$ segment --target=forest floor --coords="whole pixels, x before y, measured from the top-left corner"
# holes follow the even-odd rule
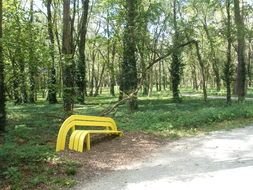
[[[76,179],[78,183],[88,182],[94,179],[94,177],[102,176],[107,173],[109,173],[115,169],[144,159],[148,159],[152,152],[167,144],[170,140],[162,138],[158,136],[141,132],[127,132],[121,137],[104,137],[96,136],[92,138],[92,149],[88,152],[83,152],[82,154],[73,151],[69,151],[61,152],[60,155],[63,158],[72,159],[79,163],[79,167]]]
[[[170,189],[177,189],[184,190],[192,189],[196,190],[205,189],[242,189],[247,190],[252,189],[253,161],[253,126],[239,129],[234,129],[230,131],[226,131],[212,132],[210,135],[185,138],[172,142],[167,143],[163,146],[157,149],[158,144],[151,140],[151,146],[155,151],[144,145],[144,150],[139,148],[132,150],[134,155],[129,157],[141,157],[143,158],[133,163],[122,166],[120,159],[112,160],[108,160],[107,167],[113,172],[103,172],[99,175],[95,176],[89,176],[93,179],[81,177],[78,179],[83,182],[75,187],[76,190],[99,190],[103,189],[112,190],[150,190],[157,189],[161,190]],[[105,159],[111,159],[111,155],[105,155],[105,149],[96,149],[94,153],[99,150],[103,152],[93,158],[93,162],[101,162],[100,155],[104,159],[102,163],[107,163]],[[123,156],[123,163],[124,165],[124,157],[128,158],[129,154],[125,154],[124,151],[120,152],[114,149],[115,157]],[[144,144],[148,143],[144,139]]]
[[[239,104],[234,100],[229,107],[224,100],[219,98],[213,99],[209,98],[208,102],[203,102],[201,96],[185,97],[181,103],[174,103],[165,92],[151,97],[140,97],[139,104],[139,111],[130,114],[125,105],[121,105],[110,115],[117,123],[118,128],[125,133],[123,137],[112,138],[99,136],[92,138],[92,142],[91,151],[82,153],[82,154],[67,150],[59,153],[55,153],[55,147],[58,131],[64,119],[64,114],[62,110],[62,104],[49,105],[43,100],[33,104],[16,105],[11,102],[7,103],[8,122],[7,131],[4,136],[0,136],[0,189],[8,190],[12,189],[21,190],[32,189],[55,190],[67,188],[72,188],[82,182],[89,182],[94,178],[108,174],[120,166],[124,166],[139,161],[148,160],[152,153],[156,152],[160,148],[177,141],[180,138],[184,139],[189,137],[203,135],[213,131],[226,130],[245,126],[253,123],[253,100],[247,100],[244,104]],[[75,105],[75,114],[90,115],[98,115],[106,108],[112,105],[118,99],[108,96],[101,96],[97,97],[89,97],[87,105]]]

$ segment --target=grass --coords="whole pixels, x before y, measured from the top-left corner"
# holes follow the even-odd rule
[[[132,114],[127,114],[124,108],[119,110],[115,116],[116,120],[119,121],[120,126],[123,130],[132,131],[145,131],[154,133],[158,133],[164,136],[179,136],[177,137],[187,136],[194,134],[212,131],[212,130],[223,129],[232,127],[232,123],[235,122],[237,126],[241,123],[244,125],[253,122],[253,102],[249,101],[242,104],[233,103],[233,105],[229,106],[222,100],[210,100],[206,103],[196,98],[185,98],[183,102],[179,104],[171,102],[172,101],[164,99],[152,100],[140,100],[140,110]],[[215,126],[222,123],[224,125]]]
[[[4,138],[4,144],[0,142],[0,189],[3,187],[11,189],[49,189],[58,189],[62,187],[72,187],[75,183],[74,177],[78,170],[79,163],[74,160],[62,160],[55,152],[55,144],[57,135],[63,116],[62,105],[49,105],[42,101],[34,105],[21,105],[17,106],[11,103],[7,103],[8,113],[8,121],[7,132]],[[168,97],[167,92],[155,93],[153,97],[140,97],[139,102],[139,111],[132,113],[128,112],[125,105],[121,105],[113,115],[120,129],[124,131],[144,131],[148,133],[155,133],[171,139],[176,139],[182,137],[205,133],[216,130],[227,129],[244,126],[253,122],[253,101],[248,101],[243,104],[238,104],[235,102],[230,106],[226,105],[225,101],[221,99],[211,99],[206,103],[198,97],[185,97],[182,103],[173,103]],[[76,105],[75,113],[84,114],[97,115],[105,108],[117,101],[117,98],[112,98],[109,96],[101,96],[97,97],[89,97],[87,101],[88,105]]]

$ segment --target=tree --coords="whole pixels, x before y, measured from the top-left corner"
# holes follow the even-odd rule
[[[52,5],[52,0],[47,0],[46,4],[47,10],[47,14],[48,30],[48,34],[50,41],[50,46],[49,44],[50,49],[51,61],[50,68],[50,72],[48,86],[48,100],[50,104],[54,104],[57,103],[57,99],[56,97],[57,93],[56,86],[56,77],[55,60],[55,52],[54,47],[55,49],[55,44],[53,28],[53,24],[51,7]]]
[[[227,40],[227,58],[226,62],[224,66],[224,72],[223,70],[224,75],[224,79],[226,86],[227,92],[226,99],[228,104],[232,103],[231,102],[231,84],[233,75],[232,60],[231,54],[232,48],[232,42],[231,25],[231,15],[230,10],[231,4],[231,0],[226,0],[226,6],[227,18],[227,22],[226,26],[227,30],[226,34]]]
[[[124,31],[123,44],[124,44],[122,69],[121,80],[122,90],[127,96],[131,96],[133,97],[128,100],[128,105],[130,110],[132,111],[137,109],[138,108],[137,99],[137,93],[135,92],[137,88],[137,82],[138,84],[137,78],[136,53],[136,28],[137,6],[137,0],[129,0],[127,1],[126,2],[126,25]]]
[[[2,4],[3,6],[2,0],[0,0],[0,133],[4,131],[5,130],[6,118],[5,101],[5,91],[4,74],[4,70],[3,53],[3,42],[2,37],[3,39],[2,30],[2,17],[3,11]]]
[[[72,33],[73,35],[72,27],[70,11],[70,0],[64,0],[63,7],[63,29],[62,44],[63,64],[63,94],[64,110],[66,114],[70,114],[73,110],[74,104],[74,99],[75,95],[74,90],[74,74],[75,67],[73,59],[73,38]]]
[[[238,97],[238,101],[240,102],[244,101],[246,93],[245,89],[246,79],[246,71],[245,52],[245,29],[243,17],[240,9],[240,5],[239,0],[234,0],[234,7],[235,21],[237,32],[237,55],[238,63],[237,68],[236,87],[236,93]]]
[[[179,92],[179,84],[180,84],[183,67],[182,63],[181,62],[180,53],[181,55],[180,49],[176,49],[172,54],[172,61],[170,70],[172,85],[173,100],[176,102],[180,101]],[[173,43],[174,48],[177,47],[180,39],[179,38],[179,31],[177,21],[177,0],[174,0],[173,3],[173,26],[174,30]]]
[[[30,86],[29,101],[31,103],[35,103],[36,95],[36,91],[35,86],[36,88],[35,80],[36,68],[35,61],[34,56],[35,58],[34,51],[34,43],[33,45],[34,40],[33,29],[34,16],[34,12],[33,8],[34,6],[34,2],[35,1],[31,0],[30,4],[30,8],[29,15],[30,13],[29,26],[30,24],[29,33],[30,37],[29,38],[29,73]]]
[[[77,77],[78,94],[77,96],[78,102],[83,104],[85,101],[85,95],[87,94],[86,89],[86,63],[85,48],[86,38],[87,28],[88,16],[89,4],[89,0],[82,0],[82,13],[80,25],[79,38],[78,44],[79,56],[78,64]]]

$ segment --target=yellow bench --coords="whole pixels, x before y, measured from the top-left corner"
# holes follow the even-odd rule
[[[60,151],[65,149],[66,140],[68,132],[72,129],[72,134],[70,138],[70,145],[74,141],[75,146],[68,146],[72,148],[70,149],[77,150],[81,150],[81,142],[86,142],[86,147],[88,151],[90,148],[90,134],[113,134],[122,135],[122,132],[118,131],[117,128],[115,121],[111,118],[107,117],[87,116],[83,115],[72,115],[65,120],[61,126],[58,134],[56,147],[56,151]],[[84,127],[98,127],[103,129],[101,130],[75,130],[76,125],[77,126]],[[80,132],[77,131],[83,131],[82,136]],[[75,148],[79,146],[80,143],[80,145],[79,149],[77,148]],[[80,138],[81,135],[82,138]]]

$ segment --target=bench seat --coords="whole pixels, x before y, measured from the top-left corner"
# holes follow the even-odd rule
[[[86,145],[86,150],[88,151],[90,150],[91,134],[113,134],[117,135],[122,136],[122,132],[121,131],[103,130],[76,130],[71,134],[69,142],[69,148],[70,150],[74,150],[79,152],[83,152],[84,148],[83,146],[85,142]]]

